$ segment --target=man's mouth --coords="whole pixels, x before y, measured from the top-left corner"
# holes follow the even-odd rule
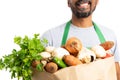
[[[81,10],[82,9],[86,9],[90,7],[91,2],[89,1],[85,2],[76,2],[76,7]]]

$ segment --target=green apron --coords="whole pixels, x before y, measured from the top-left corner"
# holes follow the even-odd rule
[[[62,41],[61,45],[65,45],[69,31],[71,23],[71,21],[68,21],[65,27],[64,32],[62,39]],[[102,33],[97,25],[93,22],[94,28],[96,32],[101,43],[104,43],[106,41]]]

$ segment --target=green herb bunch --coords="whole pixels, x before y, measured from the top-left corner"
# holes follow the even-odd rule
[[[0,61],[0,68],[1,70],[4,69],[8,70],[8,68],[11,74],[11,79],[16,78],[19,80],[21,79],[24,80],[32,80],[32,71],[31,67],[32,61],[36,60],[40,60],[43,58],[39,55],[38,54],[38,53],[43,52],[45,49],[45,45],[47,44],[47,40],[45,39],[41,40],[39,37],[39,34],[34,34],[34,37],[32,38],[28,38],[30,37],[26,36],[23,38],[19,36],[14,37],[14,43],[20,46],[20,49],[19,50],[13,49],[11,54],[6,55],[1,58]],[[38,65],[37,68],[40,71],[44,70],[43,69],[43,67],[42,63]]]

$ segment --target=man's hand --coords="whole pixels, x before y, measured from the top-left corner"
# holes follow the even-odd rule
[[[116,70],[117,76],[117,80],[120,80],[120,66],[119,62],[115,62]]]

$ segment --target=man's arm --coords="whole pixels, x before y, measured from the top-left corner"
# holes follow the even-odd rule
[[[119,62],[115,62],[116,70],[117,76],[117,80],[120,80],[120,66]]]

